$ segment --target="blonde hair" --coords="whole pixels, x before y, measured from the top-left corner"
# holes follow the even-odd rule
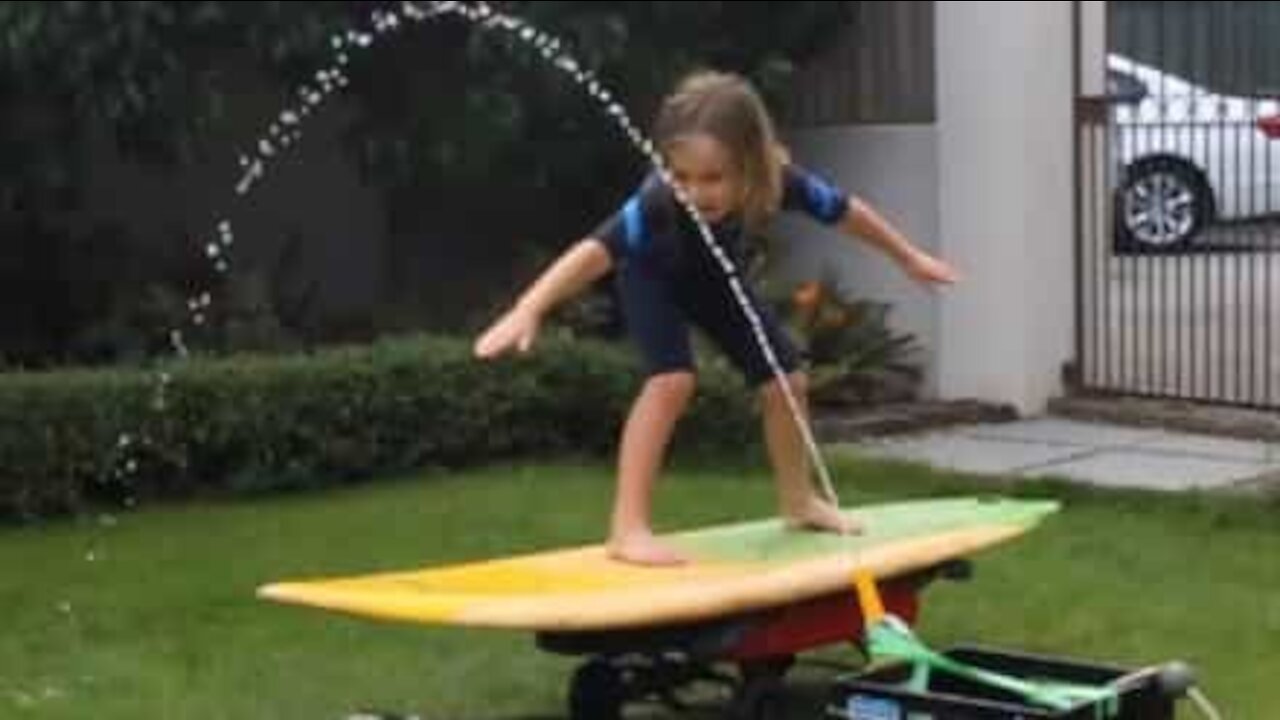
[[[654,125],[653,133],[658,149],[665,154],[672,145],[693,134],[706,134],[723,144],[732,157],[741,185],[744,222],[750,230],[759,230],[780,207],[782,195],[782,167],[787,161],[787,153],[778,141],[773,121],[756,89],[744,78],[735,74],[701,69],[686,76],[663,102]]]

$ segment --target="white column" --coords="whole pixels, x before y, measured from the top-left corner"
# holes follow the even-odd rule
[[[1042,411],[1048,399],[1061,392],[1062,365],[1074,355],[1074,283],[1072,2],[1008,2],[946,2],[937,2],[937,55],[939,200],[939,251],[962,272],[963,282],[943,293],[940,303],[939,394],[945,398],[967,397],[1011,403],[1027,415]]]

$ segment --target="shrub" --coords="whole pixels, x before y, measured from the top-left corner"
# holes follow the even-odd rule
[[[249,493],[350,483],[429,466],[455,466],[513,458],[611,454],[639,380],[629,354],[604,342],[546,339],[531,355],[483,364],[471,358],[469,344],[454,338],[416,337],[302,355],[274,356],[243,355],[217,360],[194,359],[165,368],[171,380],[159,391],[158,373],[141,370],[66,371],[50,373],[16,373],[0,377],[0,514],[29,516],[71,511],[97,501],[129,502],[210,493]],[[711,367],[704,375],[694,407],[680,428],[677,451],[740,451],[757,438],[755,411],[738,379]]]

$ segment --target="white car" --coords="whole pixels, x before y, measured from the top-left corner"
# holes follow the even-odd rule
[[[1108,57],[1108,93],[1113,99],[1114,156],[1120,168],[1116,208],[1117,248],[1124,250],[1184,250],[1203,229],[1213,221],[1253,218],[1280,213],[1280,100],[1219,95],[1167,72],[1113,54]]]

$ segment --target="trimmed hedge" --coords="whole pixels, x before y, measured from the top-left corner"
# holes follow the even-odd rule
[[[28,517],[73,511],[98,501],[126,502],[224,492],[244,493],[334,485],[431,466],[454,466],[513,458],[611,454],[640,379],[629,355],[614,347],[588,341],[544,340],[530,356],[485,363],[472,359],[468,343],[458,339],[419,337],[305,355],[278,357],[247,356],[218,360],[193,360],[172,365],[161,403],[157,403],[158,372],[139,370],[78,371],[0,376],[0,515]],[[741,451],[759,438],[753,400],[737,378],[713,367],[702,374],[697,401],[677,433],[677,450]]]

